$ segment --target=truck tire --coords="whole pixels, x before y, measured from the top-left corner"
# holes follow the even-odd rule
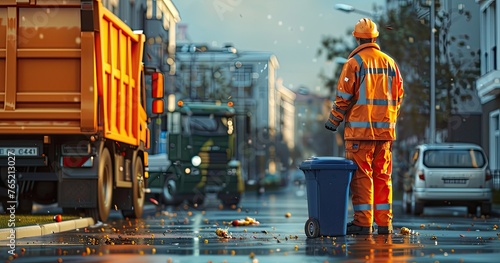
[[[135,161],[133,179],[132,195],[133,199],[133,208],[134,212],[133,215],[136,218],[141,218],[143,214],[144,205],[145,197],[144,185],[145,183],[143,163],[140,157],[137,157]]]
[[[104,223],[108,218],[112,204],[113,188],[113,165],[109,151],[107,148],[104,148],[101,153],[100,158],[98,174],[98,187],[97,191],[98,193],[98,201],[97,208],[100,220]]]
[[[167,174],[166,177],[163,188],[162,199],[163,197],[163,202],[165,205],[178,206],[183,202],[183,200],[178,198],[177,194],[175,193],[177,192],[176,188],[177,188],[176,176],[172,174]]]

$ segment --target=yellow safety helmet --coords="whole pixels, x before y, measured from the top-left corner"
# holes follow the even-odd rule
[[[359,20],[355,26],[354,30],[352,33],[354,37],[359,38],[376,38],[379,34],[378,29],[377,31],[377,26],[371,19],[367,18],[363,18]]]

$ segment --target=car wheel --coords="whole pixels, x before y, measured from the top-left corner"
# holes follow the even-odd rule
[[[414,209],[413,214],[416,215],[421,215],[423,213],[424,207],[423,203],[421,202],[416,202],[414,205]]]
[[[421,215],[423,213],[424,207],[424,203],[420,201],[417,201],[413,193],[411,195],[413,215]]]

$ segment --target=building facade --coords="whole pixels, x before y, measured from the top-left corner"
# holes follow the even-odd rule
[[[212,47],[202,43],[178,43],[176,54],[176,61],[177,69],[175,87],[175,93],[176,99],[180,99],[196,101],[218,101],[225,102],[232,101],[237,112],[236,127],[238,150],[237,155],[242,164],[244,176],[248,180],[257,181],[269,174],[275,174],[282,167],[276,152],[276,133],[279,128],[277,118],[278,114],[276,105],[277,93],[276,82],[279,65],[277,58],[270,52],[239,51],[230,44],[223,47]]]
[[[181,19],[178,11],[171,0],[102,0],[103,5],[110,10],[134,30],[140,30],[145,34],[146,38],[144,57],[145,67],[165,73],[165,90],[168,92],[173,89],[175,70],[176,26]]]
[[[499,69],[500,56],[498,49],[500,42],[500,1],[492,0],[475,0],[480,7],[480,31],[481,53],[481,76],[477,81],[476,85],[480,98],[483,110],[482,121],[484,129],[482,131],[482,144],[489,157],[490,165],[490,169],[495,170],[500,169],[500,67]]]

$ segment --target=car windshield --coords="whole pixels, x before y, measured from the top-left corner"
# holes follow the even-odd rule
[[[190,117],[189,123],[191,127],[191,131],[193,134],[204,135],[227,135],[227,126],[225,123],[226,117],[215,116],[212,114],[210,115],[195,115]]]
[[[477,168],[485,166],[485,159],[483,154],[481,151],[473,149],[440,149],[438,150],[429,150],[425,151],[424,156],[424,165],[430,168]]]

